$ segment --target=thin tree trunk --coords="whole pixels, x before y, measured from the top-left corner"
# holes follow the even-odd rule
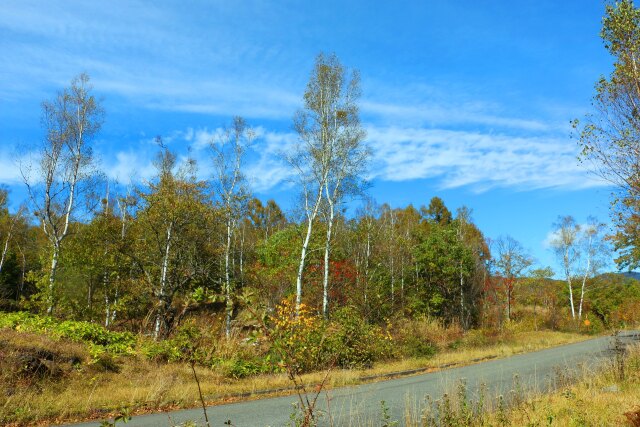
[[[587,263],[584,275],[582,279],[580,300],[579,303],[578,318],[581,319],[582,317],[582,313],[586,281],[590,272],[591,264],[591,248],[593,236],[589,235],[589,239],[587,251]]]
[[[93,304],[94,284],[92,280],[89,280],[88,287],[87,304],[87,308],[90,314],[92,320],[92,318],[91,313]]]
[[[391,303],[392,311],[395,306],[395,275],[394,258],[392,253],[390,253],[390,264],[391,269],[390,273],[391,277]],[[390,252],[393,250],[391,248]]]
[[[24,289],[25,278],[26,272],[26,258],[24,252],[19,244],[17,246],[20,253],[22,262],[21,263],[21,275],[20,279],[19,290],[16,301],[18,301],[23,293]]]
[[[115,322],[117,314],[117,306],[119,294],[118,289],[116,286],[115,293],[115,294],[112,306],[110,324],[112,324]]]
[[[327,228],[325,244],[324,259],[323,293],[323,315],[325,319],[328,319],[329,301],[329,278],[330,270],[329,266],[330,258],[330,247],[332,235],[332,227],[334,219],[334,211],[333,204],[329,202],[330,206],[330,210],[329,219],[327,224]]]
[[[2,272],[2,270],[6,257],[6,255],[8,251],[10,239],[11,239],[12,231],[13,226],[12,225],[7,235],[5,240],[4,245],[1,256],[0,257],[0,272]]]
[[[371,226],[368,221],[367,228],[367,243],[366,248],[365,269],[365,273],[364,296],[364,302],[366,307],[368,300],[368,287],[370,274],[369,269],[371,250],[371,229],[370,231]]]
[[[465,320],[465,315],[464,292],[464,286],[463,263],[461,258],[459,261],[459,281],[460,303],[460,322],[463,329],[466,330],[467,326]],[[458,224],[457,237],[461,245],[464,243],[463,226],[464,221],[465,223],[465,217],[461,216]]]
[[[305,264],[308,248],[312,232],[312,222],[310,219],[308,223],[306,235],[303,243],[298,271],[296,279],[296,313],[299,313],[299,309],[302,302],[302,280]]]
[[[405,302],[404,293],[405,295],[404,283],[405,279],[404,278],[404,257],[402,257],[401,260],[401,308],[403,314],[404,312]]]
[[[162,266],[161,275],[160,291],[159,293],[160,305],[156,317],[154,333],[154,338],[158,339],[160,335],[161,325],[164,321],[164,317],[167,309],[166,294],[166,286],[171,244],[173,223],[170,223],[167,230],[167,234],[164,257]]]
[[[55,290],[55,275],[57,271],[58,262],[59,254],[59,248],[58,244],[55,244],[53,250],[52,258],[50,268],[48,296],[48,303],[47,314],[52,315],[54,311],[55,302],[55,298],[54,294]]]
[[[242,287],[244,284],[244,251],[245,233],[245,229],[244,224],[241,229],[240,250],[239,257],[240,279],[240,283]]]
[[[296,314],[298,314],[302,300],[302,283],[307,253],[312,233],[313,222],[317,214],[322,196],[322,187],[319,187],[313,210],[309,216],[307,205],[307,229],[301,252],[299,266],[296,279]]]
[[[572,317],[574,320],[576,316],[575,311],[572,286],[571,279],[571,275],[569,269],[569,260],[568,247],[565,251],[564,255],[565,273],[568,286],[569,294],[569,298]]]
[[[460,261],[459,264],[459,269],[460,291],[460,319],[461,325],[465,330],[467,329],[467,325],[466,325],[464,313],[465,313],[464,294],[464,281],[462,265],[462,261]]]
[[[105,323],[104,321],[105,328],[108,328],[109,326],[111,316],[110,307],[110,303],[109,298],[107,292],[105,292]]]
[[[227,238],[225,252],[225,297],[226,301],[225,314],[225,335],[228,340],[230,338],[231,330],[231,324],[233,308],[233,303],[231,297],[230,261],[230,256],[232,236],[232,221],[228,217],[226,226],[227,230]]]

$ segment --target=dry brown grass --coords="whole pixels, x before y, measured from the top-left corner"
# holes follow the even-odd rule
[[[507,420],[510,425],[546,425],[571,426],[611,426],[632,425],[633,420],[637,420],[640,409],[640,345],[636,345],[629,350],[626,362],[626,375],[625,380],[621,381],[617,374],[617,368],[614,362],[609,363],[596,376],[591,372],[586,372],[580,382],[551,394],[538,396],[509,411]],[[490,420],[496,426],[497,421],[494,415]]]
[[[0,396],[0,424],[21,425],[46,424],[58,422],[91,418],[104,419],[126,406],[136,412],[187,407],[199,406],[197,388],[188,364],[156,363],[137,357],[128,357],[119,359],[120,372],[109,372],[98,366],[88,364],[86,353],[80,345],[34,337],[8,330],[0,330],[0,342],[15,348],[21,342],[28,341],[49,349],[80,352],[84,362],[79,367],[68,369],[60,379],[43,379],[29,387],[13,390],[9,395],[2,389]],[[365,370],[342,370],[333,372],[328,382],[329,388],[360,383],[362,377],[406,370],[426,368],[435,370],[442,365],[473,363],[472,360],[509,356],[515,354],[586,339],[583,335],[544,331],[546,332],[513,332],[504,342],[476,347],[467,347],[475,337],[466,344],[463,338],[458,339],[460,348],[442,352],[431,358],[415,358],[376,364],[373,368]],[[254,392],[268,389],[287,388],[291,385],[286,375],[264,375],[237,380],[225,377],[222,373],[203,368],[196,368],[203,391],[210,404],[237,399],[229,395]],[[324,372],[303,375],[303,380],[308,384],[321,383]]]

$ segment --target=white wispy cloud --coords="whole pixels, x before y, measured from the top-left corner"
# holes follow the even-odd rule
[[[538,120],[514,117],[502,116],[495,114],[487,113],[487,106],[467,103],[461,103],[457,105],[447,105],[438,101],[424,102],[391,103],[366,100],[361,105],[363,113],[375,116],[383,121],[394,122],[400,121],[407,123],[442,125],[479,125],[539,132],[552,130],[556,125]]]
[[[291,83],[291,76],[277,75],[276,68],[287,69],[285,64],[294,65],[285,49],[255,49],[252,39],[244,40],[241,29],[233,27],[226,17],[234,18],[234,12],[222,2],[208,4],[200,10],[213,15],[210,19],[194,19],[183,8],[164,3],[149,3],[132,0],[100,3],[71,0],[45,2],[6,0],[1,7],[0,20],[3,56],[6,60],[0,72],[0,95],[6,100],[49,93],[51,87],[62,87],[77,73],[87,70],[100,94],[119,95],[141,108],[219,115],[238,114],[248,117],[279,118],[290,117],[301,96],[291,93],[287,83]]]
[[[153,162],[154,155],[148,152],[118,151],[109,158],[104,159],[100,163],[101,168],[105,173],[109,179],[118,181],[119,183],[124,184],[141,182],[150,180],[156,172]]]
[[[372,155],[368,178],[386,181],[403,182],[427,178],[435,179],[442,188],[455,188],[466,187],[478,193],[497,187],[529,190],[545,188],[555,188],[571,190],[603,186],[608,184],[590,175],[584,168],[578,165],[576,147],[570,140],[555,136],[514,136],[504,133],[399,127],[382,127],[369,124],[367,128],[367,144],[371,147]],[[294,132],[273,132],[259,126],[256,130],[256,139],[247,160],[245,173],[255,191],[264,192],[282,185],[289,185],[295,174],[283,159],[283,154],[291,151],[296,144],[297,136]],[[218,130],[199,129],[189,129],[182,133],[189,142],[201,150]]]
[[[368,140],[374,153],[371,177],[391,181],[404,181],[423,178],[437,178],[443,188],[471,187],[476,191],[484,191],[496,187],[513,187],[521,189],[555,188],[576,189],[606,185],[603,182],[589,177],[586,171],[577,164],[575,145],[567,139],[537,136],[525,137],[467,131],[390,127],[382,128],[370,126],[368,130]]]
[[[297,139],[297,135],[293,133],[281,133],[268,131],[261,127],[256,129],[256,141],[251,149],[255,155],[253,160],[247,166],[246,171],[246,175],[254,191],[263,192],[282,185],[289,185],[295,173],[286,163],[283,158],[283,154],[288,152],[295,146]]]
[[[24,156],[21,160],[15,153],[8,149],[0,147],[0,184],[13,185],[23,183],[23,178],[20,172],[20,162],[25,163],[27,156]]]
[[[262,127],[255,127],[256,139],[250,147],[245,162],[244,171],[253,191],[260,192],[268,191],[276,187],[289,184],[294,173],[282,158],[283,153],[289,152],[296,143],[296,134],[271,132]],[[157,150],[149,139],[142,138],[137,144],[131,144],[132,148],[109,153],[97,151],[100,169],[104,171],[108,178],[123,183],[133,182],[138,183],[151,180],[157,172],[153,162],[157,154]],[[178,130],[163,138],[164,142],[168,144],[178,155],[179,160],[184,161],[189,155],[196,160],[198,168],[197,172],[200,179],[209,179],[212,174],[212,165],[208,146],[224,129],[216,128],[211,130],[207,128],[189,128],[185,130]]]
[[[471,131],[401,127],[382,127],[368,124],[366,142],[371,147],[372,155],[368,178],[386,181],[403,182],[428,178],[435,179],[441,188],[468,188],[478,193],[497,187],[524,190],[555,188],[570,190],[608,185],[591,175],[576,162],[576,145],[564,138],[541,136],[512,136],[505,133],[487,133]],[[289,185],[295,173],[283,159],[283,154],[292,151],[298,136],[292,132],[274,132],[262,127],[256,127],[256,139],[247,156],[245,173],[254,191],[265,192],[283,185]],[[102,168],[109,178],[124,182],[149,180],[155,172],[153,161],[157,151],[148,139],[141,139],[138,144],[132,144],[129,148],[106,153],[97,152]],[[198,162],[200,177],[205,178],[212,172],[207,145],[222,129],[188,128],[173,132],[164,139],[181,155],[187,155],[187,146]],[[0,183],[13,184],[22,180],[14,155],[3,149],[0,161]]]

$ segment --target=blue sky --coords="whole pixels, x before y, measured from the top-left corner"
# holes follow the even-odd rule
[[[395,206],[427,204],[432,196],[441,196],[452,210],[464,204],[472,208],[475,221],[489,238],[510,233],[544,265],[556,265],[544,242],[557,215],[572,214],[581,223],[590,214],[608,221],[609,188],[576,162],[577,146],[568,121],[588,113],[595,80],[612,66],[598,35],[604,6],[600,1],[424,1],[373,2],[369,1],[277,2],[255,1],[49,1],[3,0],[0,4],[0,50],[4,62],[0,70],[0,182],[9,186],[16,200],[24,193],[16,164],[15,145],[27,146],[41,140],[40,105],[82,71],[89,73],[106,111],[106,121],[94,148],[108,176],[121,182],[146,180],[152,173],[153,137],[161,134],[173,149],[184,154],[189,146],[200,161],[202,175],[207,175],[205,143],[217,128],[239,114],[258,130],[259,137],[247,168],[255,194],[262,199],[272,197],[288,208],[295,196],[287,180],[290,172],[275,155],[295,140],[291,118],[299,106],[315,56],[321,51],[336,53],[345,66],[359,69],[362,76],[362,118],[373,154],[370,171],[372,198]]]

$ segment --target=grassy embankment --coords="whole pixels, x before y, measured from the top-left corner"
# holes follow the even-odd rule
[[[525,391],[516,380],[510,390],[505,396],[490,396],[483,390],[468,390],[462,383],[441,398],[427,400],[428,404],[417,409],[415,404],[408,402],[405,407],[404,421],[408,427],[473,427],[477,426],[496,427],[519,426],[640,426],[640,343],[628,348],[623,357],[613,355],[594,371],[594,367],[578,366],[574,370],[559,372],[560,378],[556,379],[559,386],[555,391],[546,394],[544,390]],[[384,415],[382,409],[380,419],[356,421],[355,426],[378,426]],[[394,425],[397,420],[390,420],[384,425]]]
[[[505,413],[505,417],[498,417],[496,413],[491,414],[488,425],[500,425],[501,418],[509,425],[542,426],[550,425],[561,426],[619,426],[623,425],[640,426],[640,346],[636,345],[629,350],[624,363],[624,375],[620,375],[618,362],[614,360],[604,366],[602,370],[594,376],[592,372],[584,372],[576,383],[567,385],[556,392],[550,394],[533,396]]]
[[[133,413],[164,409],[199,406],[196,386],[189,365],[182,363],[157,362],[137,354],[124,355],[113,358],[101,356],[91,345],[62,338],[5,328],[0,330],[0,366],[2,390],[0,396],[0,424],[19,425],[45,424],[91,418],[104,419],[126,407]],[[483,331],[474,331],[464,334],[448,331],[432,324],[424,333],[440,349],[435,355],[428,357],[412,357],[376,363],[369,369],[332,371],[327,384],[329,388],[357,384],[367,377],[401,371],[426,368],[435,370],[444,365],[461,365],[488,358],[505,357],[516,354],[587,339],[587,335],[549,331],[525,331],[513,326],[501,334],[493,335],[488,339]],[[209,404],[238,399],[232,395],[270,389],[287,388],[292,385],[285,374],[258,375],[240,379],[230,378],[223,370],[196,367],[203,391]],[[318,384],[325,374],[317,372],[303,375],[303,380],[308,384]],[[33,366],[25,372],[25,366],[37,359],[46,366]],[[229,342],[227,351],[234,352],[238,342]]]

